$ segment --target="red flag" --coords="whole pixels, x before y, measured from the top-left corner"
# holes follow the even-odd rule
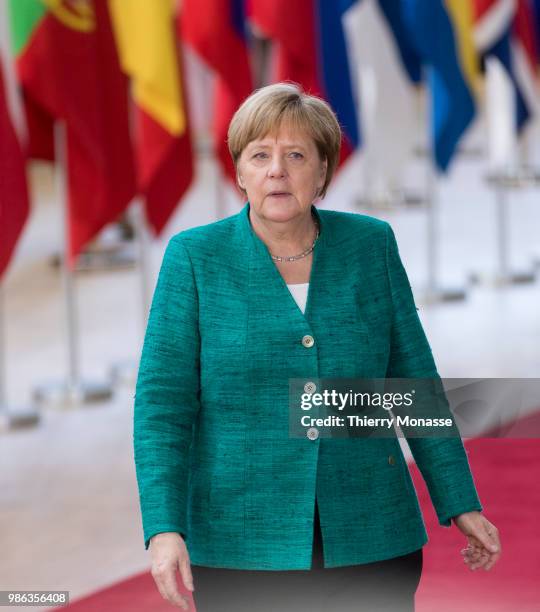
[[[193,162],[193,151],[190,130],[189,112],[182,92],[187,127],[182,135],[171,134],[142,109],[138,109],[138,125],[139,141],[137,146],[140,190],[146,197],[146,210],[147,220],[157,234],[161,232],[192,182],[194,173]],[[179,51],[179,63],[183,93],[185,90],[183,76],[184,72],[182,58]]]
[[[20,80],[24,88],[30,107],[42,109],[41,126],[47,128],[47,115],[65,121],[67,140],[68,202],[69,234],[68,239],[68,255],[71,263],[87,242],[94,238],[105,225],[115,220],[126,208],[134,194],[134,173],[128,123],[127,80],[120,71],[114,38],[111,29],[107,0],[89,0],[75,3],[67,1],[43,4],[34,0],[23,3],[11,2],[11,9]],[[46,130],[45,138],[39,141],[46,144]],[[29,119],[30,131],[33,123]]]
[[[272,79],[276,81],[292,80],[302,85],[305,91],[311,94],[324,97],[317,68],[317,44],[315,32],[315,8],[313,0],[294,2],[287,0],[251,0],[250,11],[253,20],[268,38],[272,39],[277,46],[275,60],[274,73]]]
[[[536,67],[540,41],[536,41],[536,35],[534,27],[534,15],[532,5],[526,0],[518,0],[514,24],[514,29],[516,37],[521,44],[530,65],[531,72],[536,72]]]
[[[215,89],[213,126],[216,153],[226,175],[235,183],[235,171],[226,142],[228,128],[231,118],[244,99],[250,95],[253,89],[252,77],[250,67],[245,29],[245,17],[241,0],[183,0],[179,21],[179,30],[182,40],[189,44],[215,72],[217,81]]]
[[[503,0],[475,0],[474,5],[476,13],[475,38],[479,49],[482,53],[495,56],[505,68],[515,93],[516,117],[516,127],[519,135],[531,118],[539,113],[538,88],[535,72],[535,43],[531,7],[527,0],[518,0],[514,2],[503,2]]]
[[[146,0],[111,0],[110,6],[123,69],[131,77],[135,109],[135,132],[139,190],[145,197],[147,220],[156,233],[160,233],[193,179],[193,155],[190,132],[190,124],[185,97],[184,73],[178,40],[176,35],[174,5],[168,0],[161,0],[151,3]]]
[[[26,139],[24,145],[24,154],[27,159],[36,159],[53,162],[55,158],[54,149],[54,118],[48,113],[27,94],[24,89],[21,92],[22,103],[26,121],[27,131]]]
[[[4,86],[1,61],[0,62],[0,228],[1,232],[0,245],[0,278],[6,270],[29,212],[29,206],[24,157],[10,117]]]
[[[313,0],[301,0],[294,2],[287,0],[250,0],[250,18],[276,46],[273,81],[292,81],[300,84],[307,93],[320,97],[328,101],[336,113],[343,128],[344,137],[340,153],[340,166],[359,145],[359,131],[345,42],[339,37],[344,36],[340,22],[344,11],[355,3],[349,0],[342,5],[329,3],[323,5]]]

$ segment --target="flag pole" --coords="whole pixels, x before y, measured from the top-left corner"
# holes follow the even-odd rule
[[[133,228],[136,246],[136,265],[138,269],[139,289],[138,288],[141,308],[140,313],[140,346],[143,344],[151,301],[150,284],[149,278],[150,272],[150,233],[146,215],[145,198],[138,185],[137,193],[128,208],[128,216]],[[138,366],[137,358],[120,361],[110,367],[110,377],[114,386],[125,385],[133,388],[136,382]],[[129,127],[132,143],[137,143],[136,110],[135,101],[131,98],[128,108],[129,116]]]
[[[495,220],[496,266],[494,272],[475,271],[470,275],[473,282],[487,286],[506,286],[534,282],[535,274],[534,269],[516,269],[512,267],[510,259],[510,230],[511,226],[510,195],[511,191],[521,189],[534,183],[534,178],[527,167],[522,164],[519,153],[519,144],[516,139],[516,129],[515,122],[516,104],[515,93],[505,74],[504,69],[497,60],[490,58],[486,61],[486,114],[490,157],[489,164],[493,168],[484,179],[492,190],[495,208]]]
[[[443,287],[438,280],[438,275],[440,263],[440,250],[441,236],[439,230],[439,204],[440,180],[434,163],[430,160],[428,154],[427,178],[426,235],[426,245],[427,281],[424,296],[424,302],[431,303],[463,300],[466,296],[465,290],[459,287]]]
[[[67,170],[67,149],[66,128],[64,122],[56,121],[54,130],[56,187],[57,199],[63,212],[64,246],[64,255],[61,265],[62,282],[65,306],[65,336],[67,352],[67,380],[49,383],[36,387],[33,393],[34,398],[37,403],[53,408],[76,408],[89,403],[108,400],[113,395],[110,384],[85,381],[81,380],[79,355],[79,348],[78,323],[76,313],[76,304],[75,277],[69,261],[69,240],[70,231],[66,184]]]
[[[496,246],[496,268],[494,272],[483,272],[479,271],[471,273],[471,282],[488,286],[504,286],[534,282],[536,277],[534,269],[517,269],[512,266],[510,260],[510,232],[511,224],[509,200],[510,190],[524,188],[523,179],[519,174],[519,170],[515,168],[510,168],[506,171],[499,169],[485,177],[488,185],[492,187],[495,204]]]
[[[4,276],[0,278],[0,433],[38,425],[40,420],[40,415],[34,406],[26,406],[22,408],[10,406],[7,398],[6,351],[5,318],[5,271]],[[4,3],[0,3],[0,61],[5,71],[6,91],[6,99],[9,109],[9,94],[16,95],[16,79],[12,62],[11,50],[11,35]],[[19,138],[24,131],[22,114],[15,112],[20,109],[18,104],[13,104],[11,110],[16,134]]]
[[[426,244],[427,282],[420,299],[425,304],[432,304],[453,301],[460,301],[466,299],[466,292],[464,288],[443,286],[438,282],[438,276],[440,249],[439,220],[438,213],[439,203],[440,181],[434,159],[434,155],[428,153],[426,167]]]
[[[6,343],[4,323],[4,281],[0,278],[0,433],[32,427],[38,425],[40,421],[40,416],[35,407],[14,408],[9,406],[7,398],[6,371]]]
[[[437,293],[437,272],[438,266],[437,229],[436,200],[438,196],[438,184],[435,170],[428,156],[428,168],[427,187],[428,197],[427,216],[426,220],[427,226],[426,239],[427,271],[427,293],[432,295]]]
[[[439,228],[438,205],[440,182],[437,176],[436,170],[433,164],[428,162],[428,168],[426,218],[426,251],[427,273],[427,284],[421,296],[422,303],[430,304],[454,301],[460,301],[466,299],[466,292],[464,288],[457,286],[453,287],[447,286],[442,286],[438,281],[438,275],[440,252],[440,241]]]
[[[150,270],[150,234],[145,211],[145,201],[143,195],[137,195],[132,201],[128,210],[128,216],[134,231],[136,246],[136,258],[138,270],[140,304],[141,304],[140,317],[140,341],[141,347],[144,339],[148,316],[151,303]],[[128,359],[114,364],[110,369],[110,377],[115,387],[120,384],[135,387],[138,365],[136,359]]]
[[[530,158],[530,133],[526,130],[523,136],[523,141],[521,149],[522,159],[523,162],[529,170],[530,181],[531,183],[531,188],[536,190],[540,188],[540,169],[532,164]],[[540,268],[540,245],[532,248],[532,257],[534,268]]]
[[[144,198],[141,196],[136,197],[132,206],[132,216],[138,248],[138,255],[140,275],[140,293],[142,309],[141,326],[142,338],[146,329],[148,315],[151,303],[150,274],[150,246],[151,242],[148,224],[146,220]]]

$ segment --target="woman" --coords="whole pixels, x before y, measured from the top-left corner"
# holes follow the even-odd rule
[[[230,123],[228,143],[237,172],[238,185],[248,200],[241,212],[218,222],[181,232],[172,238],[166,250],[151,309],[138,375],[134,415],[134,447],[146,549],[150,547],[153,577],[163,598],[187,610],[189,598],[178,593],[176,569],[201,612],[293,610],[413,610],[427,535],[412,482],[397,438],[357,439],[323,439],[315,426],[303,438],[289,437],[289,378],[439,378],[390,225],[369,216],[315,209],[314,202],[325,195],[339,160],[341,133],[335,115],[325,102],[302,92],[296,85],[281,83],[259,89],[242,104]],[[483,515],[461,438],[409,438],[408,442],[428,487],[441,526],[455,523],[469,541],[463,560],[472,568],[491,568],[501,554],[497,530]]]

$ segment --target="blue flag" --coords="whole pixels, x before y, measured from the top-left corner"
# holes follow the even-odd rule
[[[434,159],[438,168],[443,171],[447,170],[460,139],[475,116],[475,102],[460,62],[453,22],[444,5],[443,0],[402,0],[404,22],[409,32],[411,41],[426,68],[427,82],[431,96],[431,125]]]
[[[516,130],[520,133],[530,117],[530,113],[526,102],[521,91],[521,88],[517,80],[513,62],[511,44],[511,23],[502,35],[484,54],[486,57],[490,55],[497,58],[504,67],[512,83],[515,94],[516,104]]]
[[[320,81],[324,88],[328,101],[336,112],[339,121],[350,144],[353,149],[359,148],[361,141],[357,110],[356,94],[351,76],[351,65],[343,23],[345,13],[356,4],[357,0],[316,0],[316,7],[317,28],[319,41],[318,50],[319,54],[318,63],[320,71]]]
[[[402,6],[402,0],[378,0],[378,4],[383,15],[393,35],[396,45],[398,53],[404,68],[411,82],[417,84],[421,82],[422,78],[422,71],[421,60],[418,53],[411,41],[410,34],[404,20]]]

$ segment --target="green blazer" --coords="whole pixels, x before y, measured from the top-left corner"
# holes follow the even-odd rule
[[[134,453],[146,549],[152,536],[165,530],[183,534],[192,564],[226,568],[279,570],[310,569],[315,500],[317,496],[323,540],[325,568],[366,563],[403,555],[422,547],[428,539],[415,490],[397,437],[356,439],[289,437],[289,378],[373,377],[380,378],[438,377],[432,353],[418,317],[412,293],[389,223],[359,214],[313,209],[320,222],[320,236],[315,246],[305,315],[298,307],[264,244],[251,228],[248,201],[239,214],[176,234],[167,246],[152,303],[139,368],[134,407]],[[429,490],[441,526],[451,526],[450,518],[465,511],[482,510],[460,436],[451,438],[408,438],[408,443]],[[310,347],[301,341],[308,334],[315,341]]]

